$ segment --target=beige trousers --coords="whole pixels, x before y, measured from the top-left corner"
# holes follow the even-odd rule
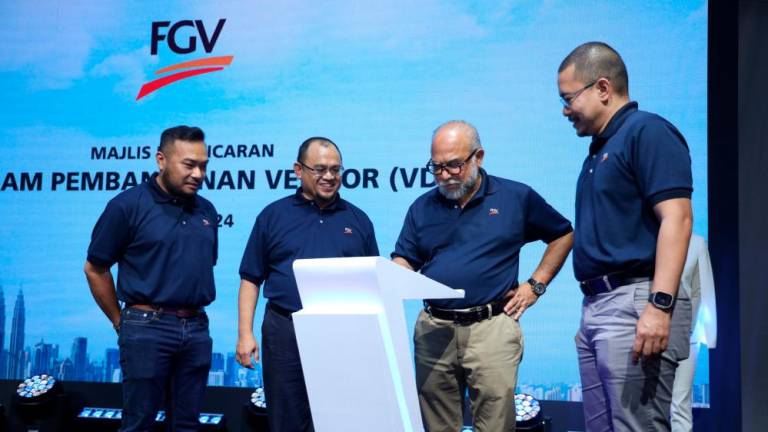
[[[425,428],[429,432],[456,432],[462,430],[464,397],[468,388],[475,432],[503,432],[515,430],[514,392],[517,381],[517,373],[523,350],[523,339],[521,329],[517,321],[503,313],[489,319],[468,325],[460,325],[433,317],[422,310],[417,320],[414,335],[417,385],[421,410]]]

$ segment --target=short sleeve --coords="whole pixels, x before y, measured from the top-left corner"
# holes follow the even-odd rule
[[[91,239],[87,254],[87,260],[93,264],[100,267],[109,268],[121,258],[131,240],[132,232],[130,228],[129,221],[124,208],[113,199],[107,205],[104,211],[99,218],[92,232]]]
[[[573,231],[570,221],[563,216],[551,206],[533,189],[529,189],[526,202],[525,243],[540,240],[548,243],[572,231]]]
[[[395,246],[395,251],[391,254],[391,258],[400,257],[404,259],[416,270],[420,269],[424,263],[424,259],[420,256],[418,246],[418,237],[417,229],[413,214],[414,210],[412,205],[407,212],[403,226]]]
[[[678,198],[690,198],[693,190],[692,184],[691,161],[687,145],[683,137],[676,128],[662,119],[649,122],[642,127],[635,142],[632,157],[638,184],[644,200],[652,206],[669,199]]]
[[[218,249],[219,245],[218,230],[218,222],[213,224],[214,233],[213,256],[213,265],[216,266],[218,259]],[[211,220],[218,221],[218,215],[217,211],[213,205],[211,205]]]
[[[375,234],[375,230],[372,223],[368,219],[369,230],[368,237],[367,235],[366,254],[368,256],[379,256],[379,251]]]
[[[268,250],[267,238],[268,226],[267,228],[264,214],[262,213],[257,217],[248,240],[240,265],[239,272],[241,278],[258,285],[267,278],[268,274],[267,252]]]

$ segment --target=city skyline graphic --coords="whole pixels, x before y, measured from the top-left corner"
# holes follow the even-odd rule
[[[73,339],[69,355],[61,351],[59,344],[45,343],[43,339],[33,345],[24,347],[25,331],[25,310],[23,288],[19,289],[14,305],[11,329],[11,343],[9,350],[5,350],[5,296],[3,288],[0,284],[0,379],[21,380],[33,375],[48,374],[62,381],[79,381],[120,383],[122,378],[119,357],[119,349],[115,347],[106,348],[101,357],[88,355],[88,338],[81,336]],[[213,351],[207,386],[224,386],[249,388],[262,387],[261,364],[257,362],[253,370],[244,368],[237,363],[234,352],[223,353]],[[582,401],[581,384],[577,382],[544,384],[530,383],[519,383],[516,392],[528,394],[539,400],[565,401],[578,402]],[[692,403],[697,407],[709,407],[709,383],[694,383]]]

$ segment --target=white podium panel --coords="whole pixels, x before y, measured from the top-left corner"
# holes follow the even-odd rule
[[[316,432],[367,431],[423,431],[403,305],[403,299],[444,298],[459,298],[464,296],[463,290],[454,290],[380,257],[298,260],[294,262],[294,271],[304,309],[292,315]]]

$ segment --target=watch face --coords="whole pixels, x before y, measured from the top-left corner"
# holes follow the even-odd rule
[[[662,308],[671,308],[674,299],[672,295],[665,293],[661,292],[657,292],[652,294],[653,297],[652,302],[656,305]]]
[[[537,283],[532,286],[532,287],[535,294],[540,295],[544,294],[544,293],[546,290],[546,286],[542,283]]]

